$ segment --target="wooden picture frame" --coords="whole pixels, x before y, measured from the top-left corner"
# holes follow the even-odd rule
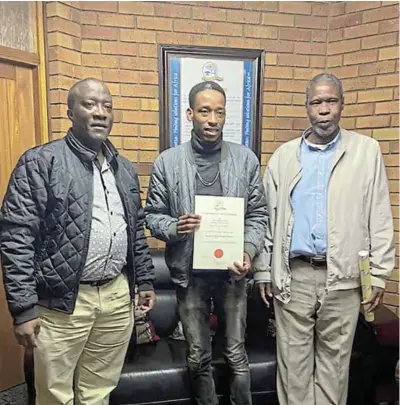
[[[216,81],[225,89],[227,98],[227,119],[224,129],[224,139],[234,142],[241,143],[251,148],[260,159],[261,151],[262,97],[264,69],[264,50],[241,49],[208,47],[163,45],[158,46],[159,68],[160,98],[160,151],[179,145],[190,138],[190,123],[186,121],[185,114],[188,104],[188,93],[193,85],[206,80]]]

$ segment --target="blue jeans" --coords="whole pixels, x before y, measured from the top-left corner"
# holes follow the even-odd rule
[[[177,291],[178,309],[184,332],[188,345],[188,366],[191,374],[197,405],[217,405],[218,401],[213,380],[211,366],[210,311],[211,297],[213,300],[219,326],[224,337],[224,357],[231,370],[232,378],[230,388],[230,401],[232,405],[251,405],[250,377],[247,354],[244,347],[246,323],[247,302],[244,278],[238,281],[228,277],[228,274],[213,273],[204,275],[193,275],[187,288],[178,287]]]

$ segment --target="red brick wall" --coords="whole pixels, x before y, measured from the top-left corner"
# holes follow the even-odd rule
[[[399,298],[399,272],[398,268],[399,250],[399,115],[399,35],[398,2],[340,2],[331,4],[328,27],[327,70],[332,72],[342,79],[346,105],[343,114],[343,125],[348,129],[353,129],[377,139],[380,143],[386,166],[389,179],[396,237],[396,245],[397,265],[392,278],[387,284],[387,291],[383,301],[398,312]]]
[[[48,34],[49,84],[53,138],[63,136],[69,125],[66,115],[66,95],[69,88],[76,80],[89,76],[104,80],[109,86],[114,98],[115,122],[111,138],[121,153],[135,163],[141,176],[142,189],[146,192],[151,165],[158,153],[158,84],[157,43],[266,49],[262,133],[262,163],[264,167],[273,152],[281,143],[299,136],[308,123],[304,107],[306,83],[316,74],[330,70],[343,80],[347,105],[342,123],[347,129],[356,129],[379,140],[385,156],[392,194],[397,243],[399,228],[398,184],[398,60],[398,7],[396,2],[216,2],[51,2],[47,4],[47,30]],[[394,307],[398,306],[398,269],[394,274],[394,282],[389,282],[385,302]],[[150,238],[151,247],[161,246]]]

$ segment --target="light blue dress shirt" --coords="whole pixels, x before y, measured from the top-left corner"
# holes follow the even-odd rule
[[[292,257],[301,255],[310,256],[325,256],[327,249],[327,191],[329,178],[331,173],[334,153],[340,136],[340,131],[336,138],[326,145],[316,145],[312,144],[304,137],[300,146],[300,154],[302,170],[302,177],[294,189],[291,196],[294,218],[294,224],[292,233],[290,255]]]

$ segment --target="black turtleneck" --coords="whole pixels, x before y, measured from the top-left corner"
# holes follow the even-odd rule
[[[196,185],[196,195],[203,195],[222,196],[222,191],[219,173],[219,164],[221,160],[221,156],[222,136],[213,142],[208,142],[204,140],[192,131],[191,143],[197,168]],[[212,183],[216,178],[216,181],[211,185],[204,185],[203,183]]]

